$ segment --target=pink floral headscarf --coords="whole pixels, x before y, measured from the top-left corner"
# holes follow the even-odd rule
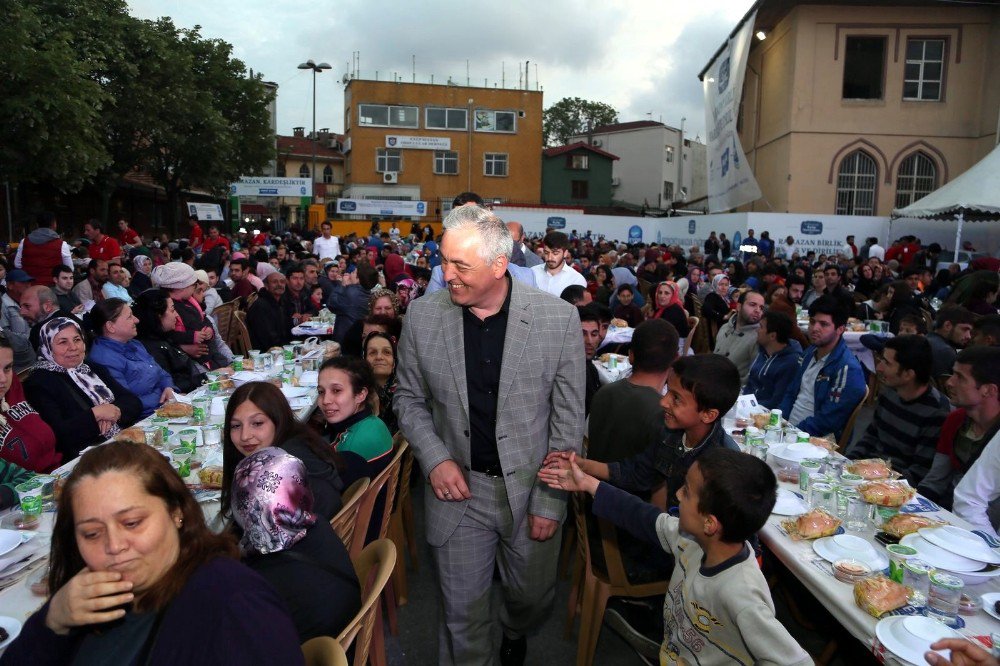
[[[305,466],[299,459],[278,448],[268,447],[255,452],[240,462],[234,473],[231,508],[234,518],[243,531],[240,547],[244,555],[265,554],[287,550],[305,536],[307,531],[316,522],[316,516],[312,513],[313,497],[308,485]]]

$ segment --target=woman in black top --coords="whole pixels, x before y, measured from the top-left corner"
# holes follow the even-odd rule
[[[200,386],[205,377],[203,369],[187,354],[173,343],[171,339],[178,316],[172,299],[160,289],[151,289],[140,294],[134,302],[133,313],[138,319],[137,330],[137,338],[160,366],[170,374],[177,389],[182,392],[186,393]]]

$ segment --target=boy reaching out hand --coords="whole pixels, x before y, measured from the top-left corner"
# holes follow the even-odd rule
[[[626,492],[586,474],[577,463],[575,454],[570,456],[569,470],[554,466],[541,469],[537,477],[552,488],[586,492],[594,496],[593,513],[672,554],[676,561],[664,602],[664,641],[660,649],[660,664],[696,663],[706,666],[717,664],[770,664],[792,666],[813,662],[775,617],[771,595],[747,540],[763,526],[775,504],[777,484],[774,474],[764,462],[750,455],[722,448],[705,451],[687,470],[684,484],[678,489],[679,517],[672,516]]]

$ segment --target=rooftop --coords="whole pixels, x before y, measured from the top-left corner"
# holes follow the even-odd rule
[[[612,160],[620,160],[618,156],[581,141],[561,146],[554,147],[543,150],[543,156],[548,157],[555,157],[579,149],[583,149]]]

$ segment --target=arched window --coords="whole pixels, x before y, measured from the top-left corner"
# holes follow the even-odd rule
[[[310,167],[306,164],[302,164],[299,170],[299,178],[310,178]]]
[[[323,184],[333,184],[333,170],[331,166],[327,165],[323,171]]]
[[[875,197],[877,178],[877,168],[875,160],[866,152],[862,150],[856,150],[845,157],[841,163],[838,171],[837,186],[836,214],[851,215],[873,215],[875,211]]]
[[[897,175],[895,208],[901,208],[907,206],[927,195],[937,188],[937,174],[935,162],[926,154],[918,151],[904,159],[900,164]]]

